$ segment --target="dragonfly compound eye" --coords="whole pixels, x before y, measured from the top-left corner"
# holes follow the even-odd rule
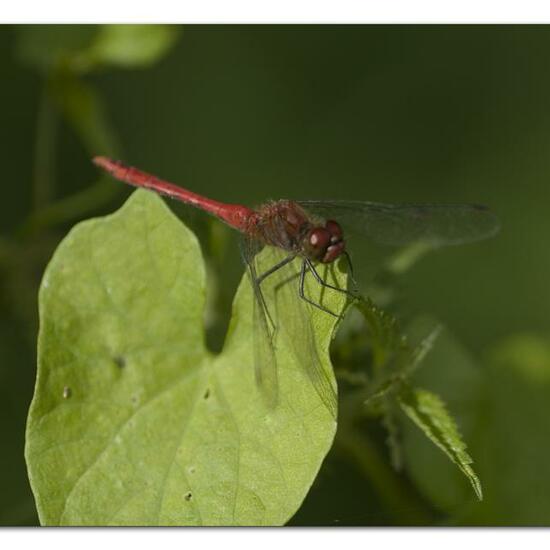
[[[332,222],[338,230],[332,233],[328,227],[317,227],[311,230],[307,239],[307,248],[309,257],[324,263],[330,263],[340,256],[345,249],[345,245],[341,237],[342,233],[340,227],[336,222]]]
[[[327,229],[320,227],[312,229],[309,235],[308,240],[309,247],[316,258],[322,258],[325,252],[331,241],[331,235]]]
[[[341,226],[335,221],[331,220],[327,220],[325,226],[326,230],[330,233],[332,243],[335,243],[343,239],[343,232]]]

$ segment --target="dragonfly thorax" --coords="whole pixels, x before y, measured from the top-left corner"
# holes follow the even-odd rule
[[[269,203],[259,208],[256,212],[250,232],[265,243],[323,263],[330,263],[337,259],[345,250],[345,244],[341,227],[337,222],[330,220],[323,222],[318,219],[314,219],[303,209],[293,201],[282,200]]]

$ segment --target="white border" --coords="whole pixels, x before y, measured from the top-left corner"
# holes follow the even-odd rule
[[[525,0],[521,2],[478,0],[447,1],[443,0],[339,0],[333,3],[322,0],[280,0],[270,3],[259,0],[201,0],[195,4],[181,0],[132,0],[95,0],[84,2],[69,0],[18,0],[14,2],[3,1],[0,19],[3,23],[291,23],[550,23],[550,1]],[[26,543],[42,550],[92,550],[124,547],[135,549],[164,546],[173,541],[170,547],[203,548],[209,544],[228,550],[236,549],[289,550],[295,548],[333,549],[344,545],[348,547],[396,548],[431,550],[462,550],[466,547],[494,547],[502,550],[521,547],[542,548],[548,543],[544,530],[439,529],[435,530],[385,529],[282,529],[278,530],[206,529],[8,529],[0,529],[0,541],[5,548],[25,547]]]
[[[543,529],[451,529],[447,528],[433,529],[348,529],[339,527],[330,529],[301,529],[297,528],[277,529],[206,529],[196,528],[146,529],[0,529],[0,542],[4,548],[39,548],[43,550],[88,550],[130,549],[135,550],[154,548],[175,549],[189,548],[201,549],[216,548],[226,550],[270,550],[313,549],[317,550],[343,548],[430,550],[463,550],[467,548],[496,548],[503,550],[510,548],[528,548],[532,550],[547,547],[548,536]]]
[[[546,0],[525,0],[513,2],[509,0],[341,0],[334,1],[318,0],[97,0],[77,1],[73,0],[4,0],[0,12],[0,23],[96,23],[100,22],[125,23],[449,23],[537,23],[550,22],[550,2]]]

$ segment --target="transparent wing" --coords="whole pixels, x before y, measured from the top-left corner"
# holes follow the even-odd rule
[[[302,259],[298,257],[292,267],[295,271],[291,285],[287,284],[285,288],[280,290],[286,295],[280,299],[288,309],[290,320],[286,325],[287,335],[297,358],[319,397],[334,419],[337,415],[337,391],[333,381],[323,366],[318,353],[319,346],[316,340],[314,328],[311,319],[314,308],[298,296],[298,272]],[[323,291],[310,275],[309,281],[317,287],[317,296]],[[320,315],[329,315],[321,312]]]
[[[326,219],[333,219],[341,223],[345,230],[362,234],[377,243],[387,245],[403,245],[418,241],[423,241],[434,246],[455,245],[491,237],[499,231],[499,222],[495,215],[485,206],[469,204],[408,204],[394,205],[379,203],[356,201],[307,201],[295,201],[313,214]]]
[[[283,264],[289,254],[279,249],[267,246],[266,253],[259,254],[259,247],[245,240],[244,249],[255,297],[254,312],[254,354],[256,378],[262,392],[271,404],[278,403],[279,381],[279,369],[296,368],[295,364],[278,363],[278,356],[284,357],[283,352],[277,353],[278,346],[285,349],[290,349],[300,372],[286,372],[284,379],[304,384],[304,374],[325,406],[334,418],[336,417],[337,403],[336,389],[330,376],[323,366],[318,353],[314,329],[312,325],[310,306],[299,295],[299,282],[301,259],[297,257],[272,273],[258,285],[259,278],[276,265]]]
[[[254,296],[253,305],[253,342],[254,364],[256,382],[269,406],[275,407],[278,400],[278,378],[275,348],[276,327],[271,317],[258,280],[259,278],[257,265],[258,255],[263,247],[256,241],[244,237],[241,243],[242,255],[246,265]]]

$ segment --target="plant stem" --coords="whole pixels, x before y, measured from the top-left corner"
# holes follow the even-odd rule
[[[50,96],[49,85],[46,81],[43,87],[37,119],[34,159],[33,188],[33,210],[37,211],[50,202],[53,194],[54,180],[54,157],[56,137],[56,112]]]
[[[102,207],[115,197],[119,193],[121,188],[113,184],[105,178],[101,178],[91,186],[66,198],[60,200],[31,214],[20,227],[18,233],[19,237],[27,237],[46,227],[50,227],[80,218],[90,213],[96,208]]]

